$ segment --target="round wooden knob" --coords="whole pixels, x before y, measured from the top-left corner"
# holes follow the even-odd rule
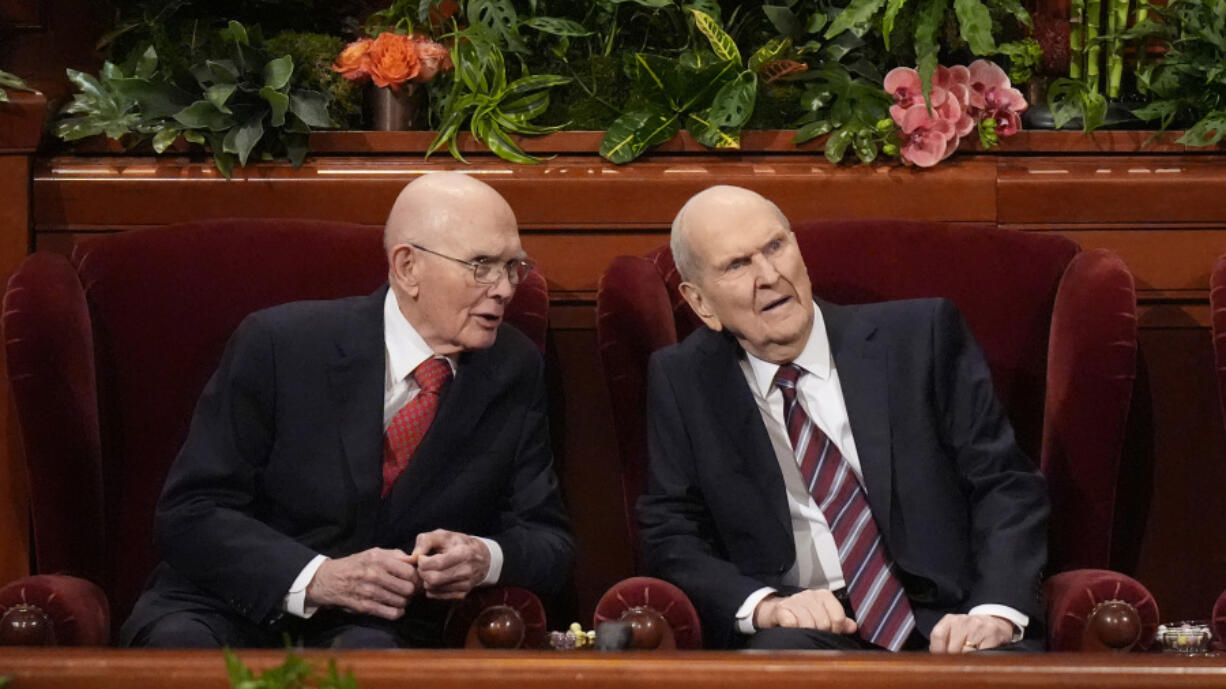
[[[508,605],[496,605],[484,610],[473,623],[472,628],[475,632],[476,638],[482,647],[498,649],[512,649],[520,647],[524,640],[526,627],[523,619],[518,611]]]
[[[1142,626],[1139,614],[1132,605],[1117,599],[1101,603],[1095,607],[1090,616],[1087,627],[1105,647],[1117,650],[1128,650],[1140,640]]]
[[[631,649],[651,650],[659,648],[664,640],[669,627],[667,622],[660,613],[652,609],[644,607],[632,607],[621,615],[620,620],[630,624],[632,633]]]
[[[0,645],[19,646],[52,646],[57,644],[53,625],[48,615],[38,607],[24,604],[18,604],[9,608],[0,619]]]

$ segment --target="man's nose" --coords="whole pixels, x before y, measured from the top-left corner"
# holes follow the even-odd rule
[[[752,260],[757,276],[757,283],[767,285],[773,284],[780,279],[780,273],[772,261],[762,254],[758,253],[753,256]]]
[[[496,281],[488,287],[487,293],[491,297],[505,300],[509,300],[514,294],[516,286],[511,283],[509,270],[504,269],[499,271]]]

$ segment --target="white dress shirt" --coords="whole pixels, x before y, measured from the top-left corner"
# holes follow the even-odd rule
[[[782,577],[782,584],[809,589],[837,590],[846,586],[837,547],[825,517],[806,489],[784,420],[782,392],[772,383],[780,365],[764,361],[746,352],[740,366],[759,409],[784,480],[795,543],[796,562]],[[828,337],[821,310],[815,306],[814,322],[805,347],[793,362],[806,372],[797,381],[797,401],[808,416],[831,440],[841,453],[868,496],[837,370],[831,356]],[[754,633],[753,613],[758,603],[777,589],[765,587],[751,594],[737,611],[737,630],[746,634]],[[1012,622],[1018,630],[1024,630],[1029,621],[1027,616],[1007,605],[976,605],[969,613],[995,615]]]
[[[420,365],[436,355],[400,311],[394,292],[388,289],[384,304],[384,332],[386,361],[383,413],[383,426],[385,430],[398,411],[420,393],[420,387],[411,374]],[[303,618],[312,616],[318,607],[306,605],[305,598],[306,589],[319,567],[329,558],[319,553],[308,563],[295,579],[283,601],[284,611]],[[504,559],[501,547],[494,540],[477,537],[487,546],[490,555],[489,570],[480,585],[494,584],[499,580]],[[454,374],[457,368],[456,357],[441,357],[449,363]]]

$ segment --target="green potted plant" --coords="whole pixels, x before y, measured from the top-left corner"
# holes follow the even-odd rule
[[[189,142],[208,146],[218,169],[229,179],[235,164],[246,165],[251,156],[287,158],[297,167],[306,157],[311,128],[331,128],[327,94],[293,86],[294,63],[290,56],[271,57],[258,27],[251,30],[232,20],[219,34],[221,51],[193,50],[187,75],[163,67],[152,45],[122,66],[107,61],[97,77],[69,69],[68,78],[80,91],[63,110],[64,117],[55,125],[55,134],[66,142],[100,134],[132,144],[151,139],[154,150],[160,154],[181,136]]]

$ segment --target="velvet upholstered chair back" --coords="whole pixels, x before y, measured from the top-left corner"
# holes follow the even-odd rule
[[[1050,571],[1109,566],[1122,445],[1136,367],[1135,292],[1132,277],[1120,259],[1106,250],[1083,251],[1062,236],[1002,230],[990,227],[889,220],[807,222],[794,228],[817,297],[842,304],[934,296],[950,298],[961,310],[985,352],[999,396],[1015,428],[1020,447],[1039,463],[1048,480],[1053,506]],[[646,457],[644,405],[647,361],[652,352],[687,336],[700,323],[678,292],[680,279],[667,246],[640,257],[617,257],[603,277],[597,295],[598,339],[618,434],[628,531],[636,534],[632,505],[642,491]]]
[[[225,343],[239,322],[250,312],[284,302],[370,294],[387,280],[380,228],[313,221],[236,219],[193,223],[107,235],[78,242],[69,258],[43,252],[29,256],[10,281],[3,316],[9,368],[30,478],[36,567],[39,572],[75,574],[100,584],[109,597],[114,623],[122,623],[156,561],[152,535],[152,515],[167,471],[185,437],[197,398],[219,361]],[[506,318],[544,349],[547,322],[547,296],[544,279],[534,273],[517,292]]]

